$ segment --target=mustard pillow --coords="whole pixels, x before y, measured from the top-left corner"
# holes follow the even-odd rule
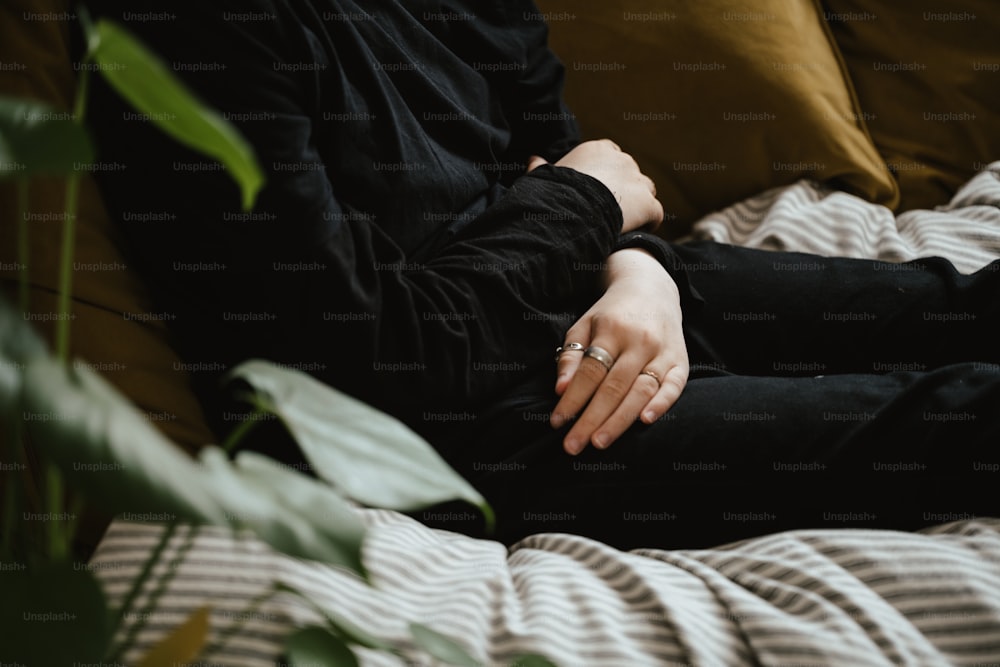
[[[130,397],[167,436],[190,451],[214,440],[190,387],[190,380],[180,359],[170,347],[164,322],[151,317],[148,294],[120,249],[120,243],[102,203],[95,183],[84,173],[80,185],[72,300],[71,356],[80,358]],[[0,4],[0,89],[3,93],[46,102],[58,109],[71,109],[75,85],[68,49],[68,2],[56,0],[25,0]],[[52,339],[56,302],[65,182],[59,178],[35,177],[30,182],[29,226],[30,315],[40,332]],[[15,189],[9,181],[0,183],[0,285],[9,301],[16,304],[19,267],[17,253],[18,208]]]
[[[901,193],[900,209],[927,208],[948,202],[958,188],[987,163],[1000,158],[1000,12],[996,0],[957,0],[945,3],[935,0],[823,0],[825,15],[848,68],[873,139],[899,182]]]
[[[853,94],[813,0],[759,0],[753,4],[734,0],[610,0],[585,5],[571,0],[542,0],[539,5],[550,24],[550,44],[567,68],[567,98],[586,138],[611,137],[634,155],[642,168],[656,183],[668,217],[662,233],[669,237],[680,236],[700,216],[762,191],[806,177],[828,182],[872,201],[894,206],[898,190],[872,143],[854,102]]]

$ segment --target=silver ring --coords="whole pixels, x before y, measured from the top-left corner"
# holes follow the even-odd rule
[[[564,352],[575,351],[579,351],[584,349],[583,345],[577,342],[566,343],[565,348],[561,346],[556,349],[555,360],[558,362],[561,356]]]
[[[661,386],[661,382],[658,376],[654,371],[649,370],[645,370],[641,373],[649,376],[656,381],[658,386]]]
[[[584,356],[592,358],[600,363],[609,371],[610,371],[615,362],[614,358],[603,348],[595,346],[589,346],[584,351]]]

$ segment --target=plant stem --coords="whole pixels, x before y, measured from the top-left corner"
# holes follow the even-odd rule
[[[165,528],[159,541],[150,556],[146,561],[140,574],[134,581],[117,614],[111,636],[117,635],[126,614],[133,604],[151,573],[154,565],[159,559],[170,540],[176,531],[177,523],[170,523]],[[121,652],[116,650],[116,654]]]
[[[139,615],[141,619],[130,627],[126,636],[110,657],[109,662],[115,663],[120,662],[125,653],[130,649],[139,633],[148,621],[149,614],[174,578],[178,569],[177,562],[183,560],[192,547],[197,530],[196,526],[189,526],[188,532],[185,536],[184,541],[178,549],[174,564],[158,579],[156,587],[150,595]],[[153,559],[157,559],[166,543],[162,539],[157,550],[146,564],[143,571],[140,575],[140,580],[148,577],[152,569]],[[124,605],[119,616],[119,624],[124,615]],[[171,535],[177,524],[169,524]]]
[[[246,435],[250,431],[256,426],[262,416],[268,412],[258,406],[249,414],[247,418],[231,431],[220,447],[227,453],[231,453],[233,449]]]
[[[73,550],[74,542],[80,522],[79,520],[83,513],[86,506],[85,500],[82,494],[78,493],[71,496],[71,503],[69,507],[69,517],[65,535],[66,543],[72,551]]]
[[[12,453],[18,469],[16,473],[14,488],[16,497],[15,506],[24,511],[45,511],[40,492],[40,480],[36,475],[42,468],[35,457],[30,457],[26,447],[27,437],[24,422],[20,419],[14,419],[15,437],[11,442]],[[40,547],[44,542],[44,524],[40,522],[25,522],[18,511],[15,515],[14,541],[11,545],[12,553],[19,553],[22,558],[29,561],[32,567],[44,565],[44,550]]]
[[[75,221],[79,190],[79,172],[75,171],[67,177],[62,238],[56,330],[56,354],[61,363],[68,364],[69,357],[70,313],[71,309],[70,300],[72,285],[72,268],[75,244]],[[46,462],[46,486],[49,511],[58,515],[65,499],[61,473],[53,463]],[[69,550],[68,537],[72,530],[72,526],[62,527],[58,522],[49,520],[49,545],[51,560],[55,562],[65,558]],[[83,68],[78,82],[74,107],[74,122],[82,125],[88,92],[89,70]]]
[[[64,363],[68,362],[69,357],[70,311],[70,294],[72,287],[72,265],[74,253],[75,237],[75,213],[79,182],[79,173],[72,173],[67,178],[66,197],[63,227],[57,312],[58,318],[56,325],[56,352],[58,359]]]
[[[65,198],[62,243],[60,262],[59,298],[57,311],[59,315],[56,332],[56,355],[64,363],[68,362],[69,346],[69,335],[70,299],[72,283],[72,267],[75,244],[75,221],[79,190],[80,173],[75,171],[67,177],[66,194]],[[85,67],[81,72],[77,88],[74,109],[74,121],[82,125],[85,112],[89,85],[89,71]]]
[[[46,462],[46,505],[48,512],[47,520],[49,547],[49,562],[56,563],[65,560],[68,552],[68,546],[65,541],[65,533],[61,520],[56,520],[57,515],[61,517],[64,499],[64,491],[62,481],[62,476],[56,465],[51,462]]]
[[[19,505],[21,499],[20,486],[22,472],[19,468],[22,457],[18,455],[21,449],[24,423],[20,418],[14,418],[9,433],[9,451],[0,451],[4,456],[9,455],[11,466],[4,482],[2,539],[0,537],[0,553],[5,557],[13,558],[14,543],[13,538],[15,522],[20,526]],[[29,243],[27,217],[29,191],[27,178],[20,178],[17,182],[18,220],[18,260],[19,266],[18,289],[18,305],[23,317],[27,312],[29,304],[29,271],[28,267]],[[19,365],[18,371],[22,370]]]
[[[5,558],[14,558],[14,542],[13,537],[15,522],[19,525],[23,525],[20,521],[18,506],[21,495],[19,491],[21,474],[20,465],[20,458],[16,453],[20,445],[23,426],[21,419],[15,418],[5,436],[10,435],[9,450],[11,465],[9,471],[5,474],[4,485],[2,539],[0,543],[0,555]]]
[[[200,660],[204,661],[211,655],[223,649],[228,642],[247,624],[251,615],[266,602],[280,592],[285,592],[276,583],[272,582],[271,586],[253,598],[243,613],[243,617],[235,621],[219,634],[218,639],[205,649],[199,656]]]
[[[19,273],[19,287],[18,291],[19,297],[18,303],[22,314],[27,313],[29,305],[29,255],[30,251],[29,240],[29,228],[27,222],[29,183],[28,178],[22,178],[17,180],[17,193],[19,214],[18,223],[18,251]]]

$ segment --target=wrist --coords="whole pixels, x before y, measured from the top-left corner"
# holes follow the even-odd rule
[[[613,282],[627,281],[631,279],[642,280],[648,280],[650,276],[660,274],[667,275],[661,264],[652,253],[642,248],[636,247],[622,249],[614,252],[607,259],[604,276],[605,288]]]

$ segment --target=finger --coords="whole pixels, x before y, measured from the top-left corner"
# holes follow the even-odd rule
[[[596,429],[591,439],[594,445],[600,449],[608,447],[632,426],[639,419],[640,411],[643,411],[661,390],[661,386],[655,378],[645,373],[640,373],[635,379],[629,393],[603,424]]]
[[[654,196],[650,202],[648,216],[648,223],[653,230],[657,229],[663,222],[665,215],[664,209],[662,203]]]
[[[536,168],[545,164],[549,162],[540,156],[536,155],[533,155],[529,158],[526,171],[529,172],[533,171]]]
[[[564,440],[564,447],[568,453],[575,454],[582,450],[588,442],[592,442],[597,429],[608,419],[621,404],[629,393],[640,370],[643,362],[636,358],[626,356],[618,361],[591,395],[584,411],[576,421]],[[578,378],[588,365],[584,359]],[[566,395],[573,391],[577,383],[573,383],[567,390]],[[600,447],[610,444],[602,441]]]
[[[583,347],[578,350],[571,350],[565,349],[560,353],[557,363],[557,377],[555,391],[557,395],[562,396],[566,388],[572,380],[583,358],[583,351],[590,343],[590,325],[589,318],[584,318],[577,322],[567,333],[563,347],[565,348],[572,343],[576,343]]]
[[[652,179],[644,174],[641,174],[642,178],[646,184],[649,190],[655,199],[657,192],[655,183]]]
[[[689,372],[687,366],[673,366],[662,379],[659,389],[643,408],[640,417],[642,423],[651,424],[662,417],[676,402],[685,388]]]
[[[553,411],[550,421],[553,427],[559,428],[579,413],[592,397],[594,393],[604,380],[609,371],[600,361],[585,355],[580,361],[570,382]],[[614,353],[608,351],[614,358]]]
[[[558,396],[562,396],[575,375],[583,358],[582,350],[572,350],[568,351],[564,350],[561,354],[557,366],[557,376],[555,392]],[[580,341],[585,348],[588,343]]]

